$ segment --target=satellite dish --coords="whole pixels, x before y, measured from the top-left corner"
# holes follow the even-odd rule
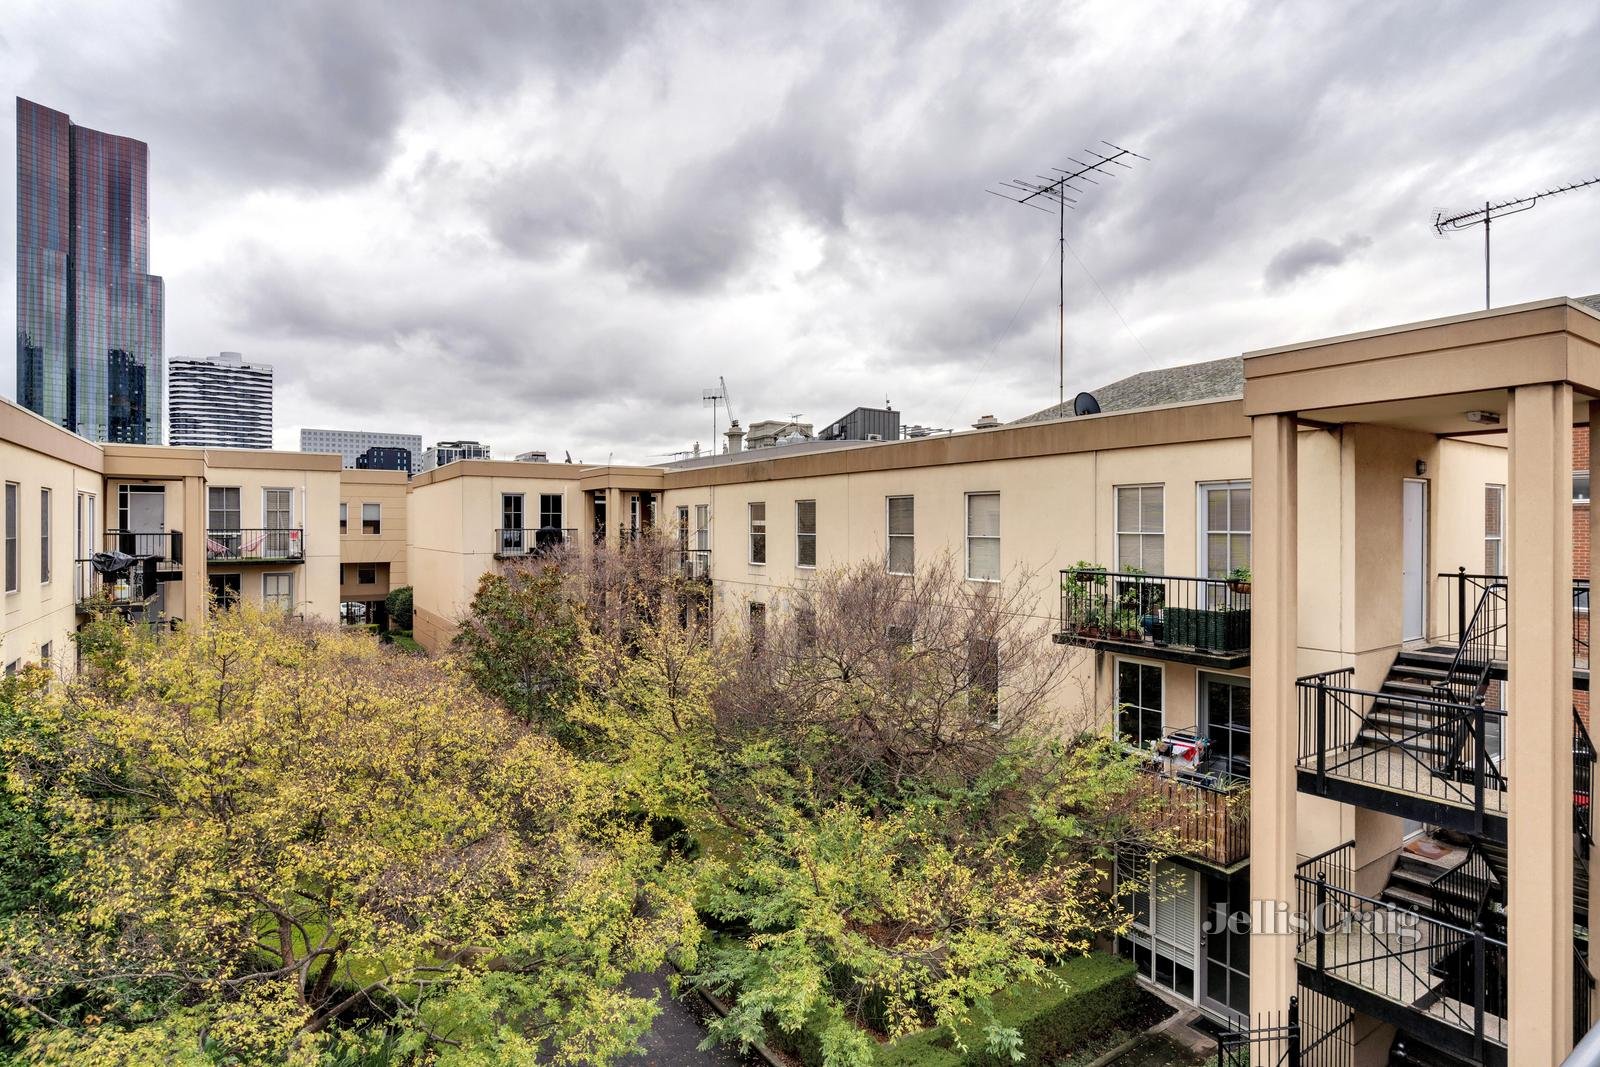
[[[1080,392],[1075,398],[1073,404],[1073,414],[1077,416],[1097,414],[1101,411],[1100,405],[1094,395],[1088,392]]]

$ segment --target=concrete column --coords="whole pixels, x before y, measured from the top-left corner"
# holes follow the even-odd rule
[[[1294,871],[1298,854],[1296,834],[1296,767],[1298,736],[1296,692],[1298,633],[1298,559],[1297,546],[1298,477],[1296,421],[1293,415],[1266,415],[1252,419],[1252,584],[1251,663],[1253,695],[1251,813],[1251,897],[1272,902],[1286,915],[1296,902]],[[1250,938],[1251,1015],[1256,1019],[1286,1010],[1290,996],[1296,992],[1295,937],[1291,932],[1255,931]]]
[[[1512,392],[1509,422],[1509,679],[1506,706],[1508,716],[1509,844],[1508,926],[1510,1063],[1559,1063],[1572,1048],[1573,914],[1572,757],[1572,579],[1571,476],[1573,394],[1570,385],[1521,386]]]
[[[183,562],[183,602],[181,606],[182,617],[190,624],[203,624],[208,614],[209,579],[206,544],[208,509],[206,480],[199,476],[185,476],[182,482]]]

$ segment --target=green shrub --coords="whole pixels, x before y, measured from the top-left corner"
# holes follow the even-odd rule
[[[386,597],[386,607],[393,625],[398,629],[410,631],[413,627],[413,591],[411,586],[403,586],[391,590]]]
[[[1067,1054],[1097,1034],[1119,1026],[1138,1005],[1133,963],[1115,956],[1097,953],[1067,962],[1052,972],[1066,985],[1032,984],[1005,988],[993,998],[993,1012],[1001,1024],[1019,1029],[1026,1063],[1047,1064]],[[975,1022],[960,1030],[968,1051],[961,1053],[944,1029],[917,1032],[880,1049],[878,1059],[879,1067],[1011,1067],[1010,1055],[988,1053],[982,1027]]]

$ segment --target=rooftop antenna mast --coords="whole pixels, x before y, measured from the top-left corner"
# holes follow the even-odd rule
[[[1532,209],[1540,199],[1583,188],[1600,183],[1600,175],[1586,179],[1557,186],[1531,196],[1494,203],[1486,201],[1483,207],[1447,216],[1442,212],[1436,212],[1432,228],[1441,237],[1452,231],[1464,230],[1482,224],[1484,233],[1484,269],[1485,309],[1491,308],[1490,234],[1492,221],[1514,214]]]
[[[1110,176],[1118,173],[1109,167],[1132,169],[1132,160],[1149,161],[1147,157],[1104,140],[1100,142],[1113,150],[1110,155],[1090,148],[1083,151],[1093,159],[1087,162],[1067,156],[1076,169],[1049,168],[1059,177],[1036,175],[1034,179],[1015,178],[1000,182],[1000,189],[985,189],[991,194],[1048,213],[1058,213],[1058,403],[1064,403],[1064,313],[1065,211],[1074,208],[1085,191],[1072,184],[1076,182],[1099,183],[1093,175]],[[1044,208],[1043,203],[1054,204],[1053,208]]]
[[[711,439],[711,453],[715,456],[717,449],[717,404],[722,404],[729,412],[730,421],[732,421],[731,405],[724,377],[719,375],[719,386],[714,389],[703,390],[703,406],[710,406],[713,410],[713,433]]]

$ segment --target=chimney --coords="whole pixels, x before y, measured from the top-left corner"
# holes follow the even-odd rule
[[[738,453],[742,450],[742,446],[745,433],[737,420],[734,419],[726,433],[727,442],[725,451],[729,454]]]
[[[999,421],[993,414],[986,414],[971,425],[975,429],[983,429],[996,427],[1000,425]]]

